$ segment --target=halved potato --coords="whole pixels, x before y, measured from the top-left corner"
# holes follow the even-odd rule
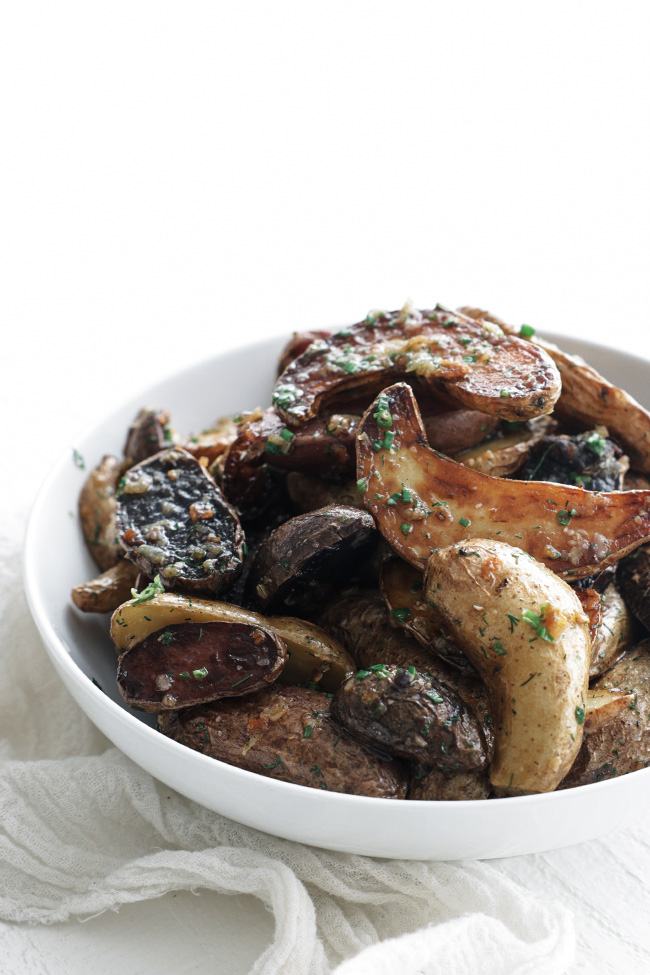
[[[452,635],[480,674],[488,690],[495,726],[496,747],[489,778],[494,789],[505,795],[553,791],[572,766],[580,748],[584,727],[591,647],[587,619],[573,590],[542,564],[530,559],[522,550],[494,540],[474,539],[470,545],[456,544],[430,555],[425,576],[425,593],[438,614],[440,626]]]
[[[564,577],[578,579],[591,575],[630,552],[650,536],[650,491],[595,493],[559,484],[498,478],[473,471],[429,448],[412,388],[401,382],[383,391],[364,415],[357,441],[358,474],[365,505],[374,516],[383,535],[397,553],[416,567],[422,567],[431,553],[456,541],[491,537],[519,547]]]
[[[79,496],[79,513],[83,534],[91,556],[100,570],[107,570],[123,558],[123,552],[116,540],[116,520],[117,503],[115,495],[121,470],[120,461],[114,455],[105,455],[89,475]]]
[[[334,691],[343,680],[357,669],[350,656],[338,642],[312,623],[287,617],[267,617],[231,604],[168,593],[162,593],[143,601],[141,596],[124,604],[114,612],[111,622],[111,636],[118,650],[123,653],[146,639],[149,635],[174,624],[220,622],[242,623],[263,628],[276,634],[286,645],[289,658],[280,677],[287,683],[315,682],[325,691]]]
[[[559,372],[544,351],[516,337],[505,336],[501,329],[439,307],[422,312],[407,305],[399,312],[375,312],[360,323],[313,344],[286,368],[275,385],[273,403],[278,413],[289,426],[298,427],[317,415],[322,405],[347,391],[370,393],[388,382],[411,375],[467,408],[510,420],[525,419],[551,412],[560,392]]]
[[[555,407],[555,414],[573,422],[582,423],[588,428],[598,424],[606,426],[613,437],[625,448],[633,467],[643,472],[650,472],[650,413],[625,391],[613,385],[579,357],[567,354],[553,344],[526,332],[523,338],[549,354],[561,376],[562,390]],[[513,336],[522,334],[518,329],[480,309],[465,307],[459,310],[478,321],[496,324],[505,333]]]

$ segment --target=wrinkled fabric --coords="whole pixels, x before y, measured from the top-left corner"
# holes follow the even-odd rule
[[[563,974],[574,959],[573,919],[560,904],[539,898],[486,862],[440,863],[383,860],[318,850],[269,836],[208,811],[162,785],[111,746],[73,701],[51,666],[28,611],[19,577],[17,546],[4,540],[0,562],[0,603],[3,621],[0,660],[0,920],[49,924],[73,918],[85,919],[126,903],[160,896],[169,891],[210,889],[228,894],[249,894],[259,898],[275,916],[275,937],[254,965],[253,975],[358,975],[458,973],[458,975]]]

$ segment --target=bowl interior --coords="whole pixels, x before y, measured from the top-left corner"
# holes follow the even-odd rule
[[[94,428],[57,463],[40,492],[29,521],[25,549],[25,586],[31,609],[53,663],[75,699],[104,734],[137,763],[176,790],[208,807],[266,832],[318,846],[376,856],[439,859],[493,857],[546,850],[592,838],[612,828],[637,821],[650,794],[650,769],[582,788],[540,796],[472,802],[403,802],[326,793],[264,778],[204,757],[158,734],[153,716],[127,709],[115,685],[116,659],[105,616],[78,613],[68,597],[72,586],[98,573],[84,545],[77,516],[77,497],[89,470],[107,453],[121,454],[127,429],[138,409],[145,405],[168,408],[175,428],[185,433],[200,431],[220,416],[269,404],[275,364],[285,338],[279,337],[206,360],[145,390]],[[648,361],[583,341],[548,335],[567,351],[580,354],[604,375],[643,402],[647,395]]]

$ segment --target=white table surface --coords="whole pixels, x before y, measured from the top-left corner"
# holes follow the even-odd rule
[[[57,456],[126,396],[198,358],[270,334],[359,320],[372,307],[399,307],[408,296],[418,305],[476,303],[508,318],[649,354],[647,285],[650,248],[647,4],[408,3],[329,3],[163,4],[113,2],[4,5],[0,12],[0,129],[2,133],[0,219],[1,401],[5,440],[23,472],[19,481],[2,482],[3,502],[24,519],[41,479]],[[271,917],[253,898],[180,892],[86,921],[45,927],[1,924],[2,970],[6,975],[100,973],[245,973],[272,934]],[[577,921],[581,944],[577,973],[649,970],[650,825],[558,853],[508,862],[508,872],[536,890],[584,907]]]

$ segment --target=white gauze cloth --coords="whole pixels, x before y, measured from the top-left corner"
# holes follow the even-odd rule
[[[275,916],[275,938],[254,965],[253,975],[371,975],[432,975],[443,972],[447,975],[561,975],[574,961],[574,923],[565,908],[537,897],[486,862],[448,863],[389,861],[323,851],[268,836],[206,810],[160,784],[110,745],[72,700],[50,664],[23,597],[17,544],[0,536],[0,608],[2,615],[0,666],[0,917],[3,921],[52,923],[76,917],[85,918],[126,903],[160,896],[169,891],[211,889],[228,894],[249,894],[260,898]]]

